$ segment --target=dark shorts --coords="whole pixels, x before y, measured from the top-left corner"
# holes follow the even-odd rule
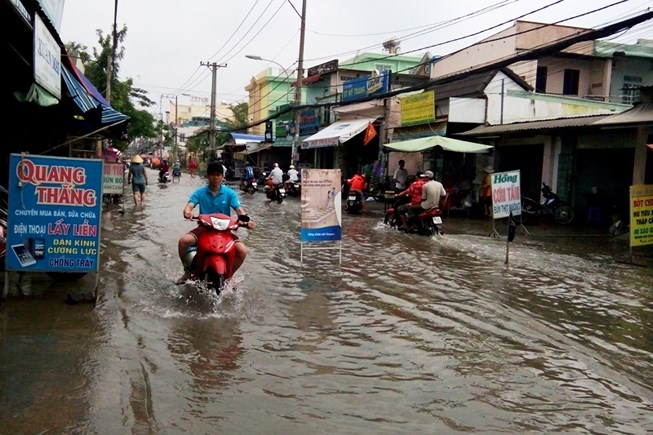
[[[190,231],[189,232],[189,233],[194,235],[197,241],[201,235],[207,232],[212,231],[203,226],[199,226],[199,224],[197,227]],[[233,234],[235,241],[239,241],[238,235],[234,234]]]
[[[145,183],[132,183],[132,187],[133,193],[144,193],[145,189]]]

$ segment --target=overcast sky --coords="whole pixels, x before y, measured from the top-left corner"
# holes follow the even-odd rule
[[[299,52],[301,0],[118,0],[117,28],[128,27],[124,44],[125,56],[120,65],[119,79],[131,77],[137,86],[147,90],[151,99],[166,104],[166,94],[178,95],[179,104],[192,102],[184,93],[208,99],[211,91],[211,70],[199,63],[226,63],[227,67],[218,69],[216,101],[237,102],[246,100],[245,87],[252,77],[268,67],[278,68],[276,62],[289,71],[295,70]],[[334,59],[345,60],[364,52],[382,52],[382,42],[394,37],[399,40],[401,53],[420,56],[427,50],[434,55],[443,55],[464,47],[506,28],[516,19],[553,23],[581,14],[588,14],[560,24],[597,28],[641,13],[651,6],[651,0],[460,0],[456,1],[406,0],[307,0],[304,64],[306,68]],[[66,0],[60,34],[65,43],[73,41],[91,48],[98,47],[97,28],[108,34],[112,29],[115,0]],[[649,21],[617,37],[619,42],[634,43],[641,38],[653,39],[653,23]],[[246,54],[258,55],[274,62],[245,59]],[[595,13],[589,12],[611,4],[616,5]]]

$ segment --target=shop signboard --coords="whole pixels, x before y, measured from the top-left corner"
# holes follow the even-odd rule
[[[520,170],[494,173],[491,176],[492,204],[493,212],[493,219],[499,219],[509,217],[511,213],[515,216],[521,215]]]
[[[350,80],[343,84],[343,102],[353,101],[380,94],[387,93],[389,89],[389,83],[390,71],[386,71],[380,74],[374,74],[370,77],[363,77]]]
[[[47,156],[34,156],[26,154],[11,154],[9,168],[9,205],[6,268],[13,271],[74,272],[89,272],[98,270],[100,243],[100,229],[103,177],[103,161],[99,159],[84,159]]]
[[[653,244],[653,185],[632,185],[630,189],[630,246],[633,247]]]

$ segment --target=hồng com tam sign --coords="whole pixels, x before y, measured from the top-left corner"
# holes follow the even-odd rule
[[[630,187],[630,244],[631,248],[635,246],[641,246],[653,244],[653,185],[634,185]]]
[[[508,217],[512,211],[513,216],[521,215],[520,170],[496,173],[491,175],[492,202],[493,218],[498,219]]]
[[[8,270],[23,271],[89,272],[98,270],[100,243],[100,227],[103,174],[103,161],[98,159],[83,159],[11,154],[9,168],[9,203],[6,266]]]

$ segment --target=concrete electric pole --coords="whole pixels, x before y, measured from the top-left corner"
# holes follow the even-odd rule
[[[208,66],[212,71],[212,82],[211,95],[209,140],[209,154],[213,153],[215,146],[215,124],[216,118],[216,89],[217,69],[220,68],[227,67],[226,63],[222,64],[212,63],[206,62],[208,63],[201,62],[200,65],[203,66]]]
[[[297,77],[295,93],[295,135],[291,149],[290,165],[294,163],[296,153],[297,153],[300,146],[300,130],[301,114],[299,107],[302,103],[303,68],[304,47],[305,35],[306,0],[302,0],[302,11],[300,16],[301,20],[300,36],[300,40],[298,60]]]

